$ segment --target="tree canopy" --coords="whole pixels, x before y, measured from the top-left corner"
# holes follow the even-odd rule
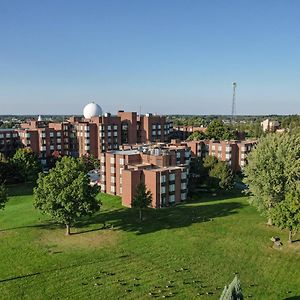
[[[209,172],[209,176],[212,183],[216,188],[223,190],[229,190],[233,188],[234,180],[234,176],[232,171],[226,162],[222,161],[218,161],[210,170]]]
[[[23,149],[18,149],[15,154],[11,160],[11,162],[15,167],[18,171],[19,173],[22,177],[24,181],[34,181],[38,178],[38,174],[41,170],[41,165],[36,154],[29,148],[21,148]]]
[[[250,196],[250,203],[256,207],[265,215],[269,218],[269,224],[272,224],[272,218],[279,224],[278,215],[279,211],[283,215],[286,210],[286,206],[292,203],[290,197],[295,197],[295,191],[299,185],[300,175],[300,135],[287,133],[275,134],[269,134],[261,139],[255,149],[248,155],[248,164],[244,170],[245,175],[244,182],[248,185]]]
[[[205,133],[208,139],[223,140],[228,140],[232,139],[236,137],[234,132],[220,120],[213,120],[207,127],[207,129]]]
[[[196,131],[194,132],[189,136],[187,140],[189,141],[193,141],[196,140],[194,141],[202,140],[207,138],[205,133],[204,132]]]
[[[67,234],[70,234],[70,226],[81,217],[87,215],[91,215],[99,210],[101,203],[96,198],[99,188],[90,186],[88,176],[85,171],[85,166],[80,160],[70,157],[64,157],[59,161],[57,162],[55,167],[51,169],[47,176],[40,174],[38,181],[38,185],[34,190],[34,205],[44,213],[49,215],[57,222],[65,224],[67,228]]]

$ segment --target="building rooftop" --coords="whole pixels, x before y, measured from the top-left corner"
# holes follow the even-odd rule
[[[114,150],[107,152],[109,153],[123,155],[133,155],[140,154],[140,151],[139,151],[135,149],[131,150]]]

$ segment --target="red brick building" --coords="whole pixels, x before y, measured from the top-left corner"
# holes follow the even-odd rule
[[[150,114],[140,116],[135,112],[129,112],[119,111],[117,115],[113,116],[109,113],[99,116],[93,116],[89,119],[85,119],[80,117],[72,117],[67,122],[55,123],[32,120],[21,124],[21,129],[11,130],[5,130],[0,137],[0,152],[10,155],[17,148],[22,146],[29,147],[36,153],[44,164],[46,164],[46,160],[55,153],[61,155],[70,155],[75,157],[79,157],[85,155],[92,155],[100,159],[101,153],[112,150],[118,150],[122,145],[155,142],[164,142],[168,141],[172,132],[172,125],[167,121],[165,116],[158,116]]]
[[[142,181],[152,193],[152,207],[156,208],[169,206],[180,202],[186,200],[187,194],[188,171],[191,157],[191,153],[189,148],[185,146],[178,146],[162,144],[158,145],[144,146],[129,150],[110,151],[101,155],[101,190],[106,193],[122,196],[122,204],[126,206],[130,206],[135,193],[136,187]]]

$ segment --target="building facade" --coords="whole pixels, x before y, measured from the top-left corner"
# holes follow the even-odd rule
[[[66,122],[57,123],[45,122],[41,120],[30,120],[26,123],[22,123],[20,129],[8,129],[0,133],[0,151],[6,155],[11,155],[18,147],[30,147],[39,157],[45,165],[48,158],[54,155],[70,155],[76,157],[80,157],[86,155],[92,155],[97,158],[100,158],[101,154],[107,151],[116,150],[122,146],[128,144],[132,145],[136,144],[154,142],[165,142],[169,140],[173,129],[172,124],[167,121],[165,116],[159,116],[148,114],[140,116],[135,112],[129,112],[119,111],[117,115],[113,116],[109,113],[99,116],[93,116],[89,119],[78,117],[72,117]]]
[[[130,207],[138,184],[143,182],[152,194],[152,202],[151,206],[154,208],[166,207],[180,202],[186,200],[187,194],[188,174],[191,157],[191,150],[186,146],[178,146],[165,144],[142,146],[132,149],[103,152],[101,158],[100,182],[102,191],[110,194],[122,196],[122,205]]]

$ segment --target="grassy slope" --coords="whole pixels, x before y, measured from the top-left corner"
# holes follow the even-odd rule
[[[265,226],[264,221],[253,208],[247,205],[246,198],[233,198],[222,200],[208,198],[164,210],[148,210],[145,215],[146,219],[142,224],[137,221],[137,215],[134,211],[121,207],[119,198],[105,195],[100,195],[104,204],[101,213],[89,219],[83,220],[73,231],[80,232],[69,237],[64,237],[64,228],[60,228],[50,222],[32,207],[32,197],[29,189],[17,188],[11,190],[12,196],[5,210],[0,215],[0,298],[8,299],[150,299],[149,292],[155,290],[160,297],[173,293],[175,299],[218,299],[223,286],[232,280],[234,271],[239,273],[245,296],[252,295],[254,299],[283,299],[294,296],[300,296],[300,248],[287,246],[280,250],[272,250],[269,238],[279,233],[276,229]],[[115,229],[98,230],[104,221],[113,225]],[[288,235],[284,232],[279,234],[285,242]],[[210,296],[197,294],[213,292]],[[28,276],[7,281],[18,276]],[[123,280],[126,285],[118,283]],[[166,289],[166,285],[173,286]]]

